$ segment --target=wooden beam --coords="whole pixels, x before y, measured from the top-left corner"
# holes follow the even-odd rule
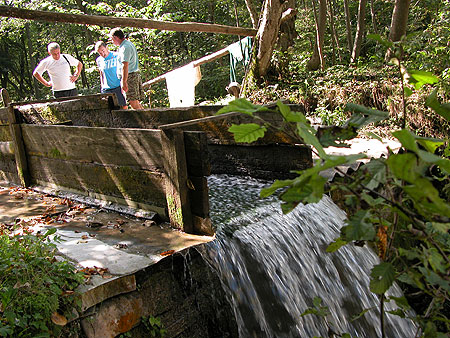
[[[174,129],[163,131],[161,137],[165,166],[165,172],[166,178],[165,189],[169,218],[172,227],[179,229],[187,233],[193,233],[193,223],[189,197],[189,193],[186,158],[184,142],[184,136],[181,130]]]
[[[3,102],[8,108],[9,125],[13,143],[16,164],[17,172],[21,185],[25,187],[29,186],[30,182],[30,178],[24,143],[22,135],[21,125],[17,123],[14,107],[10,103],[10,99],[6,89],[2,89],[1,94]]]
[[[212,54],[203,57],[192,62],[194,66],[199,66],[208,62],[210,62],[219,58],[229,53],[228,47],[226,47]],[[155,78],[144,83],[143,84],[144,88],[152,85],[158,82],[163,81],[168,73],[159,76]]]
[[[36,104],[45,103],[49,103],[62,102],[74,100],[89,100],[98,98],[100,99],[104,98],[108,99],[111,97],[112,99],[115,94],[107,93],[105,94],[95,94],[82,96],[64,97],[51,99],[39,100],[31,101],[11,102],[10,105],[13,106],[19,106]]]
[[[209,116],[201,118],[178,122],[164,125],[160,125],[158,128],[162,130],[167,130],[177,128],[182,128],[191,126],[196,125],[202,123],[211,122],[241,115],[241,113],[235,112],[229,112],[231,113],[226,113],[219,115]]]
[[[59,22],[90,25],[97,25],[103,27],[132,27],[184,32],[200,32],[224,34],[244,36],[255,36],[257,32],[255,29],[214,24],[190,22],[184,23],[131,18],[124,18],[105,16],[98,16],[82,14],[55,13],[46,11],[30,10],[8,6],[0,6],[0,16],[7,17],[11,17],[30,20],[34,20],[52,22]]]

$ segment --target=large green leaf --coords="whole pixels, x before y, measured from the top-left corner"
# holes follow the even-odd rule
[[[300,112],[292,112],[290,108],[286,105],[281,102],[282,101],[277,101],[277,106],[280,112],[284,118],[287,122],[296,122],[309,123],[304,115]]]
[[[276,180],[270,187],[264,188],[261,190],[260,195],[261,198],[265,198],[271,195],[277,190],[281,188],[283,188],[287,186],[292,185],[293,181],[294,180],[287,180],[279,181],[281,180]]]
[[[304,123],[299,122],[298,124],[297,122],[297,131],[299,135],[303,140],[306,144],[310,144],[311,145],[316,149],[318,153],[321,158],[326,158],[327,156],[321,144],[318,139],[315,135],[315,129],[310,126]]]
[[[243,98],[239,98],[231,102],[226,106],[220,109],[216,114],[217,115],[218,115],[230,112],[236,112],[243,113],[248,115],[253,116],[254,113],[262,111],[267,111],[268,109],[269,108],[253,104],[247,100]]]
[[[358,128],[360,128],[371,123],[381,121],[386,119],[390,116],[388,112],[381,111],[374,109],[368,108],[364,106],[356,104],[349,103],[345,105],[345,110],[350,111],[354,113],[346,123],[346,126],[352,126]]]
[[[450,121],[450,104],[442,104],[438,101],[437,96],[437,89],[435,89],[427,98],[425,104],[427,106],[431,108],[438,114],[445,118],[446,120]]]
[[[449,294],[450,292],[450,282],[444,279],[437,274],[431,270],[424,267],[419,267],[420,272],[425,276],[425,278],[430,284],[439,286],[446,290]]]
[[[341,230],[344,236],[344,240],[348,241],[359,240],[373,240],[375,236],[375,232],[374,225],[370,222],[371,214],[368,210],[359,210],[346,221],[348,225],[344,226]]]
[[[374,266],[371,272],[370,290],[377,294],[384,294],[392,285],[395,279],[395,271],[394,267],[391,263],[383,262]]]
[[[408,74],[410,75],[409,79],[409,83],[413,84],[416,89],[420,89],[423,85],[428,84],[433,84],[438,82],[439,80],[436,76],[429,72],[416,70],[408,70]]]
[[[408,130],[405,129],[401,129],[403,130],[396,131],[392,133],[393,136],[397,138],[405,149],[417,152],[419,148],[418,147],[416,143],[416,138],[414,134]]]
[[[253,142],[260,138],[262,138],[267,130],[267,128],[254,123],[247,124],[243,124],[237,125],[233,124],[228,130],[230,132],[234,134],[234,138],[236,142],[249,143]]]
[[[370,189],[376,189],[380,184],[385,182],[386,180],[386,165],[383,160],[377,159],[372,159],[363,167],[368,170],[370,174],[370,180],[367,184],[366,182],[366,187]]]
[[[398,178],[411,183],[414,183],[420,176],[418,173],[417,158],[415,154],[409,153],[400,154],[392,155],[386,160],[386,163],[394,175]]]

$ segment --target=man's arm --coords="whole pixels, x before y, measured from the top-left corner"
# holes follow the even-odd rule
[[[128,84],[127,82],[128,78],[128,74],[129,62],[123,62],[122,77],[121,82],[122,80],[122,90],[125,92],[129,91],[128,90]]]
[[[71,82],[75,82],[79,77],[81,73],[82,67],[83,69],[83,64],[79,61],[77,66],[77,70],[76,74],[72,75],[71,76],[70,78]]]
[[[52,87],[52,83],[44,79],[38,72],[34,71],[33,74],[34,77],[45,86],[48,87]]]

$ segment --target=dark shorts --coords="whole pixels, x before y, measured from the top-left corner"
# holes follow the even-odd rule
[[[122,107],[127,105],[126,100],[122,92],[122,90],[120,86],[115,88],[109,89],[102,89],[101,92],[104,93],[115,93],[117,97],[119,105],[120,106]]]
[[[128,84],[127,101],[136,100],[140,101],[144,99],[144,94],[142,82],[141,78],[140,73],[138,70],[137,72],[129,73],[128,76]]]
[[[53,94],[55,98],[67,97],[78,96],[78,92],[76,88],[72,89],[66,90],[54,91],[53,90]]]

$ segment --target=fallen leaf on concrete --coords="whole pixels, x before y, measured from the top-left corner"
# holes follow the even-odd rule
[[[83,235],[80,237],[84,240],[87,240],[89,237],[87,235]]]
[[[99,222],[87,222],[86,225],[88,227],[94,228],[98,228],[103,226],[103,223]]]
[[[124,243],[118,243],[114,245],[115,248],[122,249],[127,249],[128,247],[128,245]]]
[[[146,220],[143,224],[142,222],[142,226],[150,227],[157,224],[156,223],[156,222],[152,220]]]
[[[159,254],[162,256],[167,256],[171,255],[175,253],[175,250],[170,250],[162,252]]]
[[[120,225],[122,225],[126,223],[127,222],[121,219],[116,219],[116,222]]]
[[[77,244],[89,243],[88,242],[87,240],[80,240],[76,242],[78,243]]]
[[[67,318],[62,315],[56,312],[55,312],[51,315],[51,319],[54,324],[60,326],[65,326],[67,323]]]

